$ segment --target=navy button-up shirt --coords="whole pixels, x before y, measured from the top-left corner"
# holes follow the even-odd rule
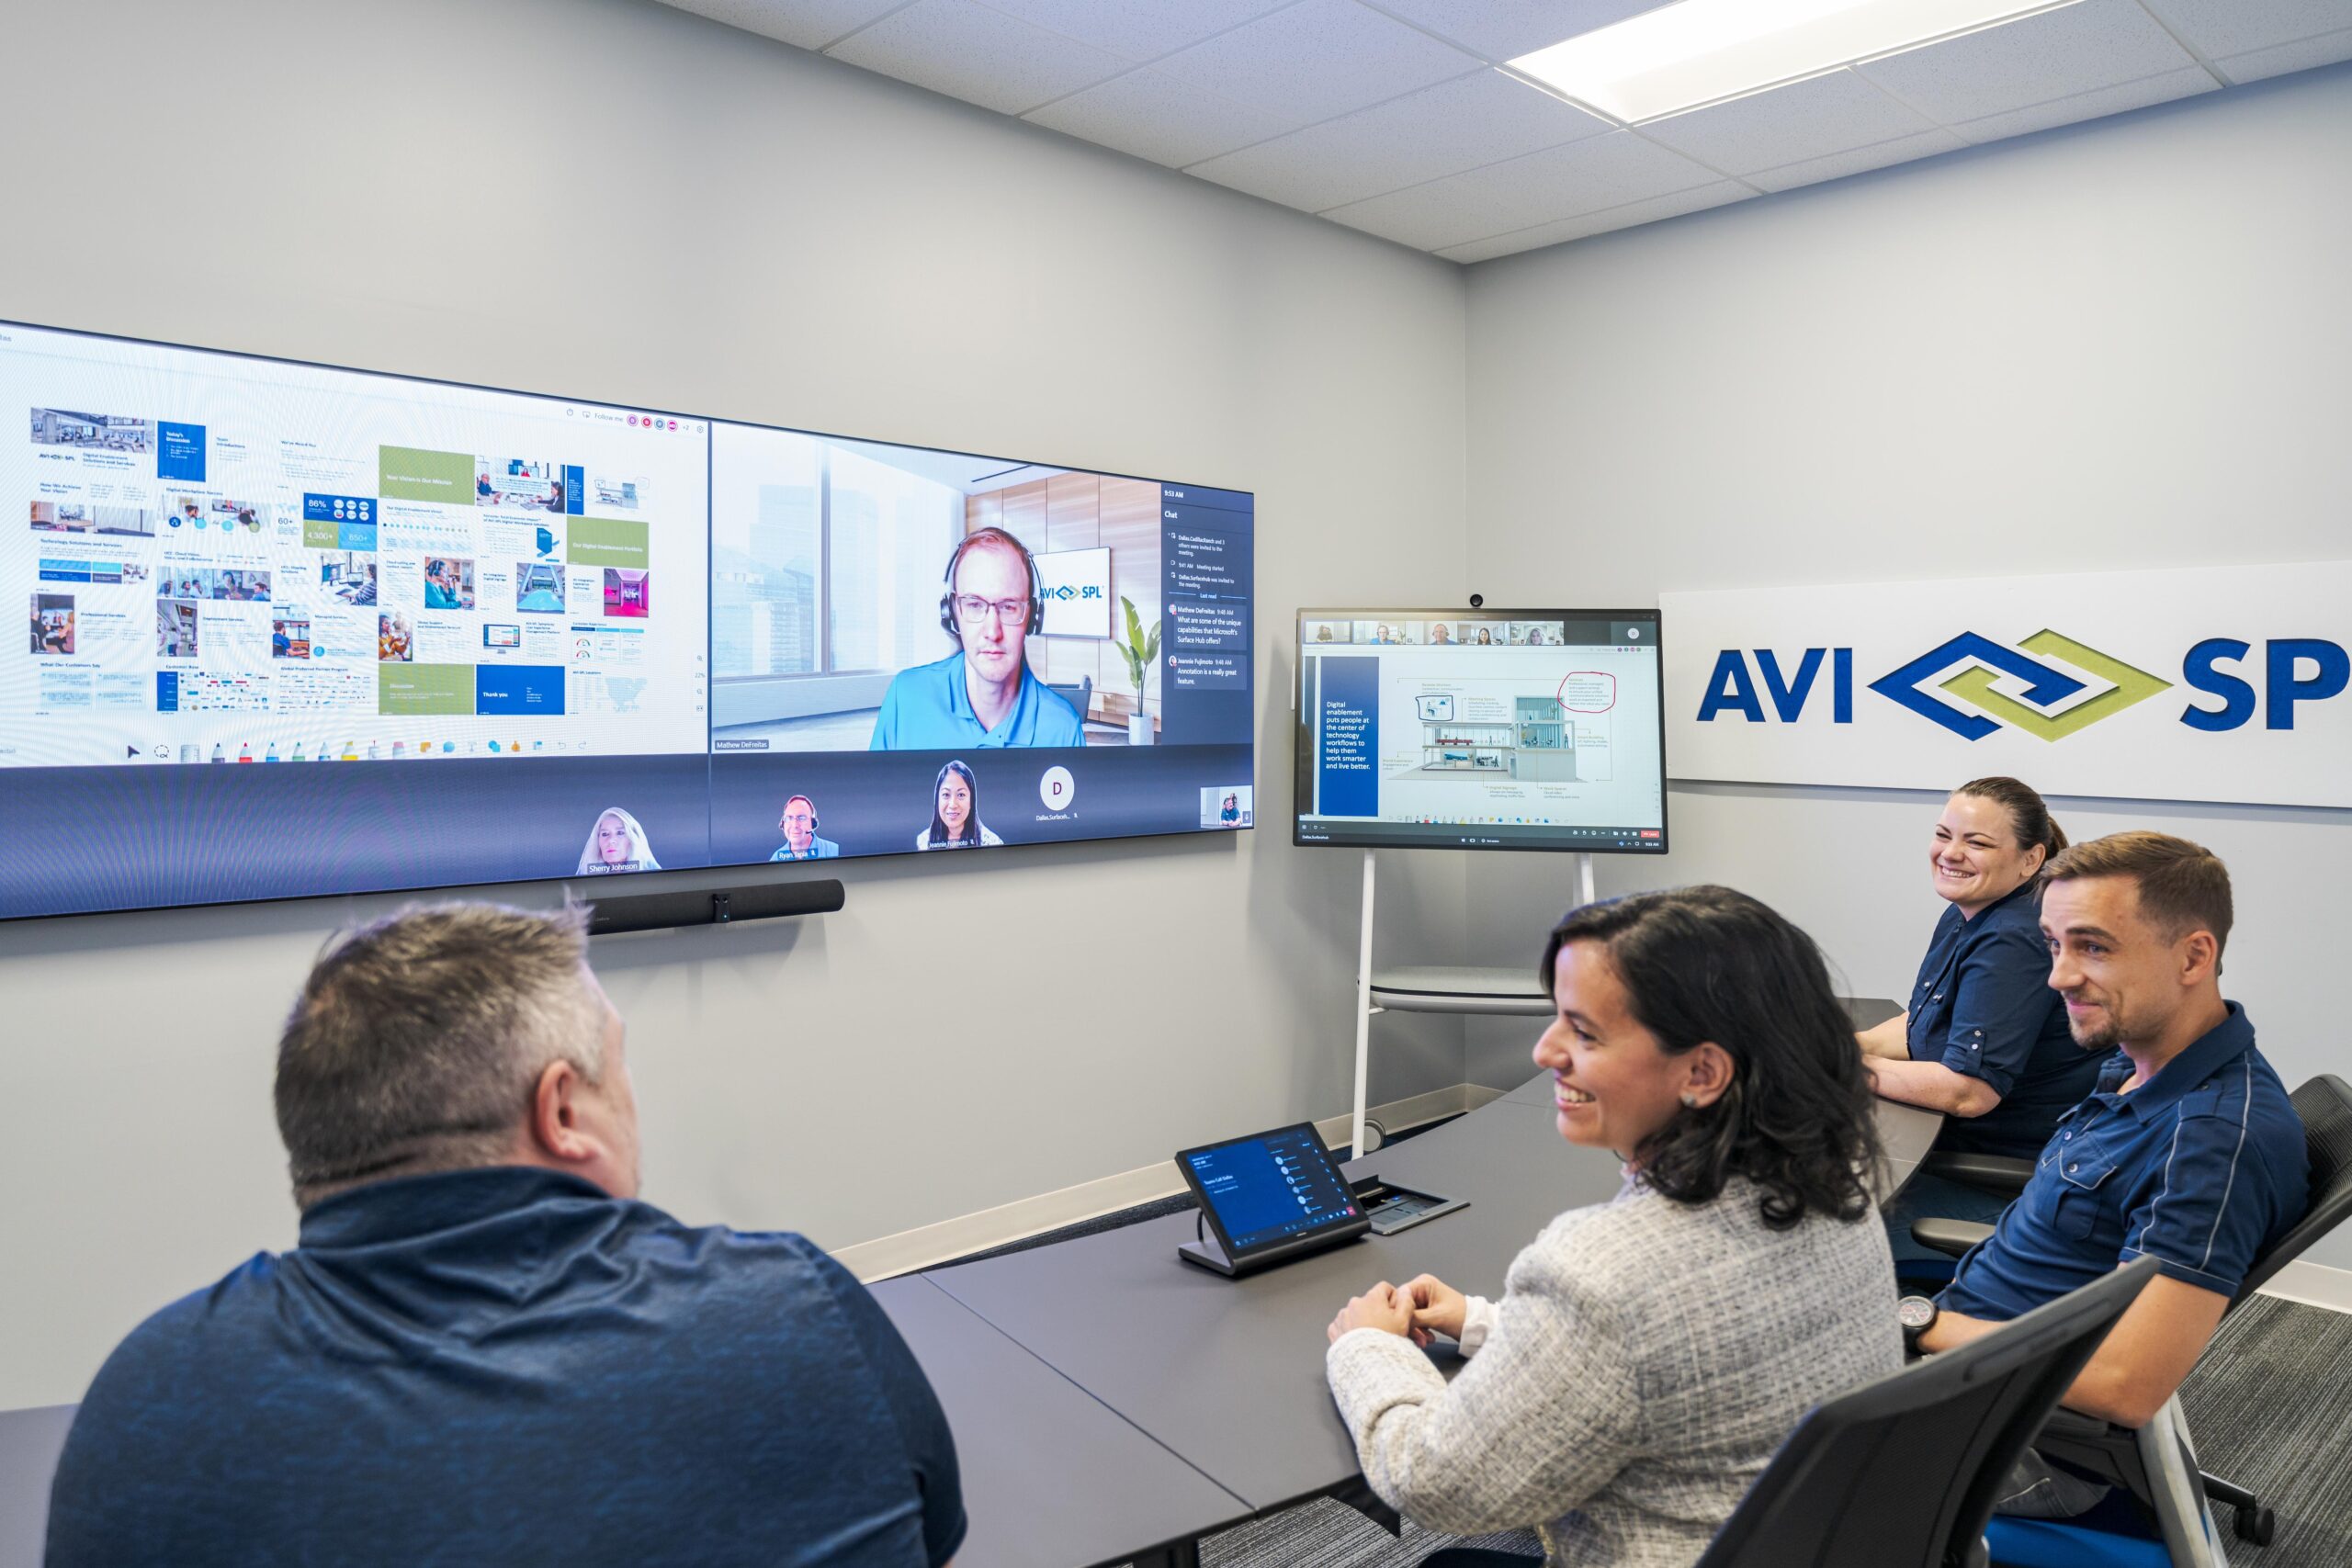
[[[2036,884],[2030,882],[1968,919],[1956,905],[1947,907],[1937,924],[1910,1001],[1906,1045],[1913,1060],[1939,1062],[1951,1071],[1984,1081],[2002,1100],[1978,1119],[1950,1117],[1936,1140],[1936,1149],[2030,1158],[2041,1149],[2060,1116],[2079,1103],[2096,1084],[2102,1057],[2075,1045],[2068,1030],[2063,999],[2047,986],[2052,959],[2040,928]]]
[[[877,1303],[842,1267],[799,1235],[697,1228],[552,1170],[497,1167],[380,1181],[321,1201],[303,1214],[297,1251],[263,1256],[150,1318],[110,1356],[78,1410],[56,1474],[46,1549],[50,1565],[337,1563],[338,1568],[565,1562],[707,1568],[904,1568],[950,1558],[966,1529],[952,1438],[922,1372]]]
[[[2120,1050],[2106,1058],[2094,1093],[2064,1117],[2041,1154],[2036,1173],[1986,1240],[1967,1253],[1939,1303],[1949,1310],[1988,1320],[2010,1320],[2143,1255],[2157,1258],[2165,1276],[2225,1295],[2234,1295],[2254,1260],[2302,1216],[2308,1199],[2308,1156],[2303,1129],[2278,1077],[2255,1046],[2254,1029],[2237,1004],[2229,1003],[2227,1018],[2131,1093],[2119,1092],[2134,1066]]]

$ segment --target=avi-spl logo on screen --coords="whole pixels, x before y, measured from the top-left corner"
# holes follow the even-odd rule
[[[1978,740],[2007,727],[2048,741],[2058,741],[2180,685],[2190,694],[2177,721],[2209,733],[2240,729],[2260,710],[2265,729],[2292,730],[2299,705],[2336,698],[2352,683],[2352,654],[2335,641],[2312,637],[2267,638],[2257,659],[2253,643],[2226,637],[2196,641],[2179,660],[2177,681],[2168,680],[2047,627],[2010,646],[1965,631],[1869,682],[1869,690],[1968,740]],[[1773,649],[1723,649],[1715,658],[1696,716],[1702,724],[1735,716],[1752,723],[1796,723],[1823,687],[1823,667],[1828,665],[1827,698],[1833,724],[1854,723],[1854,649],[1812,646],[1789,664]]]

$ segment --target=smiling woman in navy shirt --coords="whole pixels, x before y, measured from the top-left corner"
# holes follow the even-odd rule
[[[2041,1149],[2059,1117],[2081,1101],[2096,1082],[2099,1062],[2071,1040],[2063,1000],[2049,986],[2050,957],[2039,927],[2038,880],[2044,864],[2067,843],[2038,793],[2014,778],[1990,777],[1963,784],[1948,800],[1935,828],[1930,852],[1930,884],[1949,905],[1939,919],[1905,1013],[1859,1036],[1879,1095],[1945,1113],[1935,1149],[2031,1158]],[[1898,1268],[1938,1258],[1908,1239],[1909,1220],[1917,1213],[1984,1221],[1998,1218],[2002,1199],[1943,1178],[1920,1176],[1888,1217]]]

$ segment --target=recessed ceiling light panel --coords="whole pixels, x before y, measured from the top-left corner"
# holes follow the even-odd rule
[[[2071,0],[1681,0],[1510,61],[1512,71],[1625,123],[1636,123],[2069,4]]]

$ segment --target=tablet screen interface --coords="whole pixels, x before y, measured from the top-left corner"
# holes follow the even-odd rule
[[[1311,1125],[1301,1125],[1184,1152],[1187,1175],[1209,1208],[1232,1255],[1358,1222],[1361,1210]]]

